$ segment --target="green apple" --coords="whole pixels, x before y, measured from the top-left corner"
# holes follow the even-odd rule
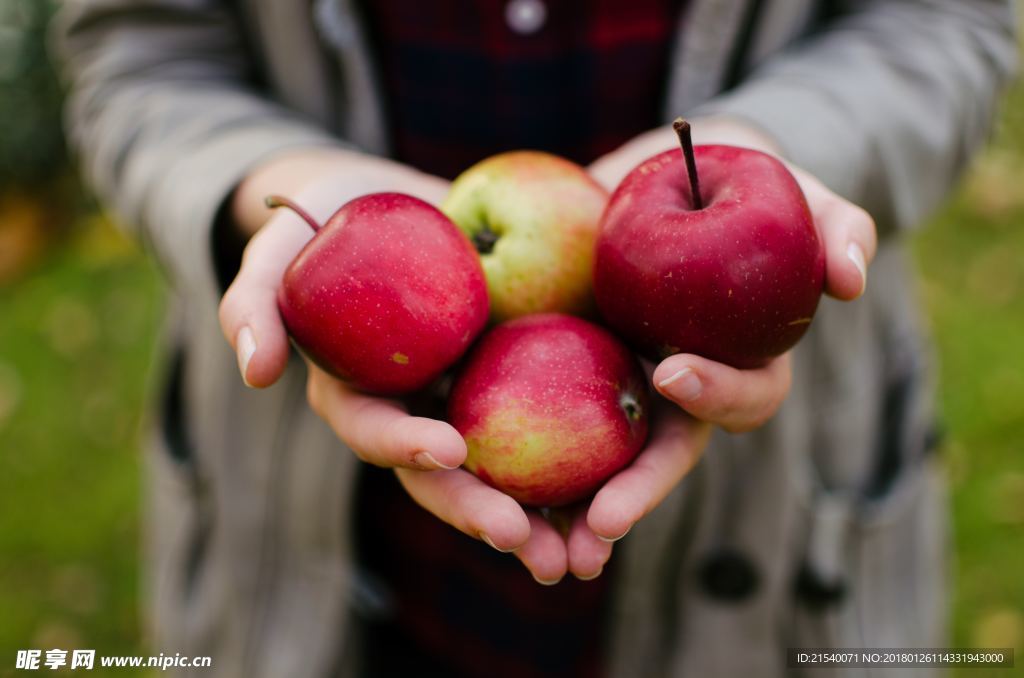
[[[497,155],[484,160],[467,170],[456,179],[441,209],[472,241],[480,255],[489,293],[492,319],[498,322],[533,313],[556,312],[588,316],[593,310],[592,284],[594,252],[599,222],[608,199],[608,193],[579,165],[558,156],[536,151],[516,151]]]

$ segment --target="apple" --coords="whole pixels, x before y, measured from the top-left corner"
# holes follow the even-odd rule
[[[577,317],[559,314],[539,314],[508,321],[489,331],[471,351],[454,381],[448,404],[448,420],[466,439],[468,454],[464,467],[491,485],[529,506],[558,507],[587,497],[613,474],[631,462],[643,445],[647,436],[649,400],[645,376],[635,356],[607,330]]]
[[[415,197],[397,193],[376,193],[357,198],[340,207],[321,228],[309,214],[287,199],[273,196],[266,200],[269,207],[288,206],[306,220],[316,233],[285,270],[277,304],[286,328],[297,346],[320,367],[364,392],[396,396],[423,388],[459,359],[487,322],[488,312],[486,285],[479,260],[469,240],[436,208]]]
[[[641,352],[655,361],[680,352],[693,353],[740,368],[758,367],[792,347],[808,329],[823,290],[825,254],[805,198],[795,178],[777,158],[755,150],[722,145],[692,146],[688,124],[680,119],[675,124],[683,147],[655,155],[631,171],[614,192],[603,217],[596,247],[594,275],[595,298],[605,322]]]
[[[492,318],[498,322],[533,313],[552,312],[586,315],[594,311],[592,288],[593,251],[600,219],[609,195],[581,166],[557,156],[535,151],[517,151],[500,154],[481,161],[457,177],[441,208],[472,241],[480,255],[487,280]]]

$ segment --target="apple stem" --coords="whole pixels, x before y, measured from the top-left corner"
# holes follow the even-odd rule
[[[478,253],[482,255],[490,254],[493,250],[496,243],[499,239],[499,235],[490,229],[488,225],[484,224],[483,228],[472,236],[472,241]]]
[[[308,224],[314,232],[318,232],[321,226],[308,212],[291,200],[285,197],[277,195],[269,195],[264,200],[266,207],[273,209],[280,207],[285,207],[292,210]]]
[[[677,117],[672,126],[679,139],[686,165],[689,179],[693,208],[700,211],[704,207],[700,190],[690,126],[689,122],[681,117]]]

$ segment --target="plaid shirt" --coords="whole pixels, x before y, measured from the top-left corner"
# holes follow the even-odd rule
[[[533,32],[524,34],[510,28],[506,6],[523,4],[523,0],[369,0],[362,2],[386,92],[391,138],[397,159],[448,179],[489,155],[508,150],[541,149],[586,164],[659,123],[672,40],[683,0],[526,0],[525,4],[546,7],[546,21]]]
[[[506,3],[493,0],[366,0],[361,6],[373,39],[390,112],[389,125],[396,158],[422,170],[451,178],[481,159],[501,151],[525,148],[546,150],[585,164],[658,124],[670,51],[682,0],[545,0],[546,16],[541,25],[516,25]],[[357,504],[360,564],[386,584],[394,615],[369,625],[366,643],[369,675],[511,678],[601,676],[603,633],[614,562],[593,582],[581,582],[570,576],[554,588],[537,585],[518,561],[458,532],[424,512],[406,495],[390,472],[367,467],[362,476]]]

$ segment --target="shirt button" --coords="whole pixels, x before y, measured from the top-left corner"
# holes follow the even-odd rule
[[[547,8],[542,0],[510,0],[505,7],[505,19],[508,26],[512,31],[521,35],[529,35],[537,32],[544,26],[547,16]]]

